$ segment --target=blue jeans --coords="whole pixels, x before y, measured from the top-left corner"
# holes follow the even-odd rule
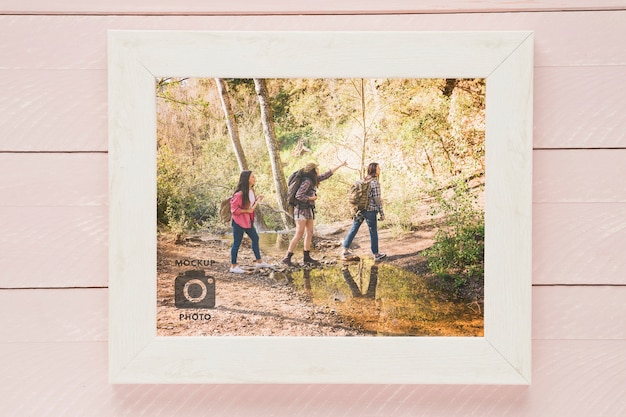
[[[243,228],[237,224],[234,220],[231,220],[233,235],[234,240],[231,249],[231,264],[237,264],[237,259],[238,253],[241,243],[243,239],[244,233],[248,235],[252,242],[252,248],[257,261],[258,260],[261,259],[259,244],[259,236],[253,224],[250,228]]]
[[[356,215],[351,228],[343,243],[344,249],[349,249],[364,219],[369,228],[370,240],[372,254],[378,254],[378,243],[377,220],[377,211],[366,211]]]

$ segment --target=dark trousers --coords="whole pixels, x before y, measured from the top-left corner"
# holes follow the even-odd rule
[[[238,253],[241,243],[243,239],[244,233],[248,235],[252,242],[252,248],[257,261],[258,260],[261,259],[259,244],[259,236],[253,224],[250,228],[244,228],[240,226],[233,220],[231,221],[232,227],[234,240],[231,249],[231,264],[237,264],[237,259]]]

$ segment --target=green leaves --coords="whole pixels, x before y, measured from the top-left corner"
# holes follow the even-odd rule
[[[348,168],[338,171],[332,179],[322,184],[317,205],[318,223],[328,223],[349,219],[349,210],[344,206],[348,186],[358,177],[363,166],[372,161],[379,162],[382,168],[381,184],[387,224],[408,231],[423,222],[423,212],[418,213],[427,203],[428,180],[444,184],[457,177],[470,178],[484,174],[485,81],[481,79],[267,79],[268,98],[271,105],[275,132],[284,172],[290,172],[316,160],[324,170],[347,160]],[[157,98],[157,167],[158,219],[161,224],[185,228],[193,228],[210,221],[221,198],[233,190],[239,171],[214,79],[159,79],[155,91]],[[257,177],[257,191],[268,196],[276,194],[272,169],[260,119],[259,105],[251,79],[228,79],[227,83],[242,147],[249,166]],[[443,215],[450,216],[450,224],[464,224],[463,212],[445,204],[453,204],[446,199],[439,201]],[[273,198],[267,198],[268,213],[281,212]],[[462,235],[456,229],[453,235]]]
[[[471,190],[467,181],[458,178],[451,186],[444,188],[436,188],[431,192],[437,203],[432,209],[430,215],[439,217],[443,223],[439,227],[435,235],[435,243],[424,252],[430,269],[434,274],[453,280],[456,288],[460,287],[469,283],[483,280],[484,272],[484,212],[477,202],[478,192],[483,186],[479,186]]]

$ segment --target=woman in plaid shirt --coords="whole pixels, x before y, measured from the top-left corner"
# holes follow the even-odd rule
[[[332,169],[320,175],[318,165],[314,163],[310,163],[300,170],[301,182],[299,188],[295,196],[297,203],[294,207],[294,220],[296,224],[296,231],[294,236],[289,245],[286,256],[281,262],[290,266],[292,265],[291,259],[296,246],[300,239],[304,236],[304,264],[318,264],[320,262],[310,257],[310,251],[314,229],[315,207],[315,202],[317,199],[317,187],[320,182],[330,178],[340,167],[348,165],[346,161]]]
[[[386,254],[379,252],[378,243],[377,218],[380,214],[379,220],[384,221],[384,214],[382,204],[380,186],[378,179],[380,175],[381,169],[378,163],[370,163],[367,170],[368,174],[365,179],[370,185],[368,197],[368,205],[365,211],[357,213],[355,217],[351,228],[343,243],[343,247],[342,260],[359,260],[358,256],[354,255],[349,249],[363,221],[367,223],[369,229],[371,250],[376,262],[384,258]]]

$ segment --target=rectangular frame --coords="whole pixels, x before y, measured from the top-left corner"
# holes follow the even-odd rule
[[[109,379],[111,383],[380,383],[447,384],[531,384],[531,282],[533,32],[527,31],[501,32],[299,32],[109,31],[109,303]],[[485,337],[156,337],[156,77],[256,78],[485,78],[487,83],[486,116],[485,261]]]

